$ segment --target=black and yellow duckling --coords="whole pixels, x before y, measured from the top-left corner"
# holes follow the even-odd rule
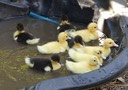
[[[67,39],[68,45],[70,50],[72,47],[74,49],[78,49],[84,46],[84,44],[81,36],[78,35],[73,38]]]
[[[51,57],[51,59],[45,58],[25,58],[25,63],[30,67],[36,70],[45,72],[57,70],[61,68],[62,64],[60,62],[60,58],[58,54],[53,54]]]
[[[32,34],[25,32],[23,24],[19,23],[18,23],[16,27],[18,29],[16,30],[18,31],[14,32],[13,37],[14,40],[20,43],[25,44],[32,44],[30,45],[34,44],[37,44],[39,42],[40,38],[35,38]]]
[[[70,32],[75,31],[76,27],[71,24],[68,20],[68,17],[65,15],[64,14],[61,18],[61,22],[59,26],[58,25],[57,29],[59,33],[62,32]]]

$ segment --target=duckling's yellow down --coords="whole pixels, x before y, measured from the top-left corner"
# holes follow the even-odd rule
[[[118,45],[114,42],[115,41],[110,38],[108,38],[104,40],[103,46],[86,46],[82,48],[81,47],[81,52],[86,53],[93,54],[95,50],[101,50],[103,55],[103,56],[108,57],[109,56],[111,52],[111,48],[110,47],[114,46],[118,47]]]
[[[79,62],[74,62],[66,60],[66,66],[68,70],[76,74],[81,74],[89,72],[100,68],[100,64],[99,66],[97,59],[98,58],[92,57],[92,59],[85,61],[81,62],[83,61]]]
[[[63,32],[59,34],[58,37],[58,41],[55,41],[49,42],[41,46],[37,46],[38,51],[43,54],[51,54],[56,53],[65,52],[67,50],[68,46],[67,41],[65,41],[69,38],[68,37],[67,33]]]
[[[87,28],[88,29],[79,30],[75,32],[70,32],[70,36],[73,37],[77,36],[75,35],[80,35],[82,38],[84,42],[89,42],[89,41],[98,39],[98,31],[97,33],[98,25],[95,23],[90,23]]]

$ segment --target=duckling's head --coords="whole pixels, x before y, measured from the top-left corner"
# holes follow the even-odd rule
[[[92,66],[96,66],[97,65],[102,66],[102,64],[98,58],[97,56],[92,56],[90,60],[89,61],[89,65]]]
[[[74,38],[69,38],[66,40],[68,44],[69,49],[70,47],[71,49],[74,45]]]
[[[55,62],[60,63],[60,56],[57,54],[53,54],[51,58],[51,60]]]
[[[95,50],[93,54],[99,58],[101,58],[105,59],[107,58],[103,55],[101,50]]]
[[[79,44],[83,45],[83,41],[81,36],[79,35],[77,35],[77,37],[76,35],[74,39],[75,43],[79,43]]]
[[[84,45],[83,42],[82,37],[78,35],[73,38],[68,39],[66,40],[68,43],[69,48],[71,48],[76,44]]]
[[[68,34],[65,32],[61,32],[58,36],[59,43],[60,42],[65,42],[68,38]]]
[[[62,15],[61,20],[62,21],[68,21],[68,16],[66,15]]]
[[[68,20],[68,19],[67,15],[62,15],[61,20],[61,24],[59,25],[63,25],[70,24]]]
[[[102,53],[102,51],[100,50],[95,50],[94,53],[94,55],[98,56],[96,57],[101,57]]]
[[[109,48],[114,46],[117,47],[119,46],[114,42],[115,41],[110,38],[108,38],[104,40],[104,47],[105,47]]]
[[[24,29],[24,28],[23,24],[19,23],[18,23],[16,27],[18,31],[23,31]]]
[[[98,29],[98,25],[95,23],[90,23],[87,28],[89,28],[87,29],[91,32],[94,32]]]

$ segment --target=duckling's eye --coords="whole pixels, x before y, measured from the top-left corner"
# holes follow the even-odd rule
[[[101,53],[96,53],[99,54]]]
[[[96,28],[98,27],[93,27]]]
[[[109,44],[112,44],[112,42],[109,42]]]
[[[96,62],[96,60],[92,60],[95,62]]]

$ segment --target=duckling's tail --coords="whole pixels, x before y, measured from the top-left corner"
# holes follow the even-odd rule
[[[34,65],[35,64],[31,63],[31,59],[29,58],[25,58],[25,62],[28,66],[33,67]]]
[[[32,44],[30,45],[34,44],[37,44],[39,42],[40,38],[35,38],[31,40],[27,40],[27,44]]]
[[[47,53],[47,49],[45,47],[41,46],[37,46],[37,49],[40,53],[45,54]]]
[[[66,60],[66,66],[69,71],[72,71],[73,65],[72,61],[70,61]]]
[[[74,49],[69,49],[69,52],[68,53],[71,59],[76,59],[77,54]]]

